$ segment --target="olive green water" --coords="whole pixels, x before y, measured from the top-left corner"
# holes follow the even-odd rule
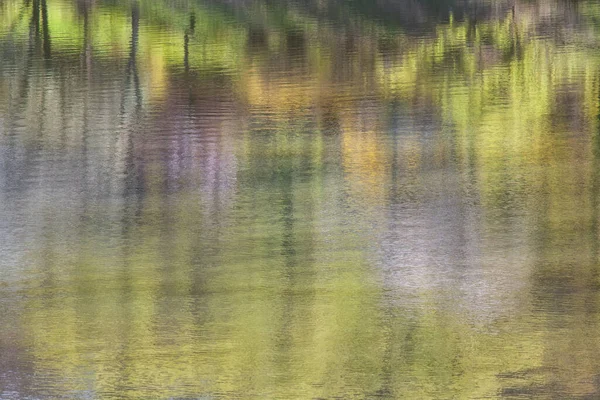
[[[600,399],[600,5],[594,1],[504,1],[219,0],[0,0],[0,399],[351,399],[470,399],[493,398]]]

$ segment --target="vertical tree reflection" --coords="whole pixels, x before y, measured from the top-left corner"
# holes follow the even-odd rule
[[[49,27],[48,14],[47,0],[42,0],[40,5],[41,9],[42,25],[43,51],[43,56],[46,61],[49,61],[51,57],[51,44]],[[34,3],[38,1],[40,0],[34,0]]]

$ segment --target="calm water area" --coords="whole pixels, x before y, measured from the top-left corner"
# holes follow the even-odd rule
[[[600,2],[578,0],[0,0],[0,399],[600,399]]]

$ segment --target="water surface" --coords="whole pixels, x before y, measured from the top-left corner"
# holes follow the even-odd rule
[[[592,399],[600,397],[600,7],[595,1],[532,1],[194,0],[0,0],[0,399],[398,398],[417,399],[524,398]]]

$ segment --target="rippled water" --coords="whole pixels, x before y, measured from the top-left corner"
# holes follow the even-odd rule
[[[0,399],[401,398],[411,399],[478,398],[600,398],[600,5],[596,1],[310,0],[0,0]]]

